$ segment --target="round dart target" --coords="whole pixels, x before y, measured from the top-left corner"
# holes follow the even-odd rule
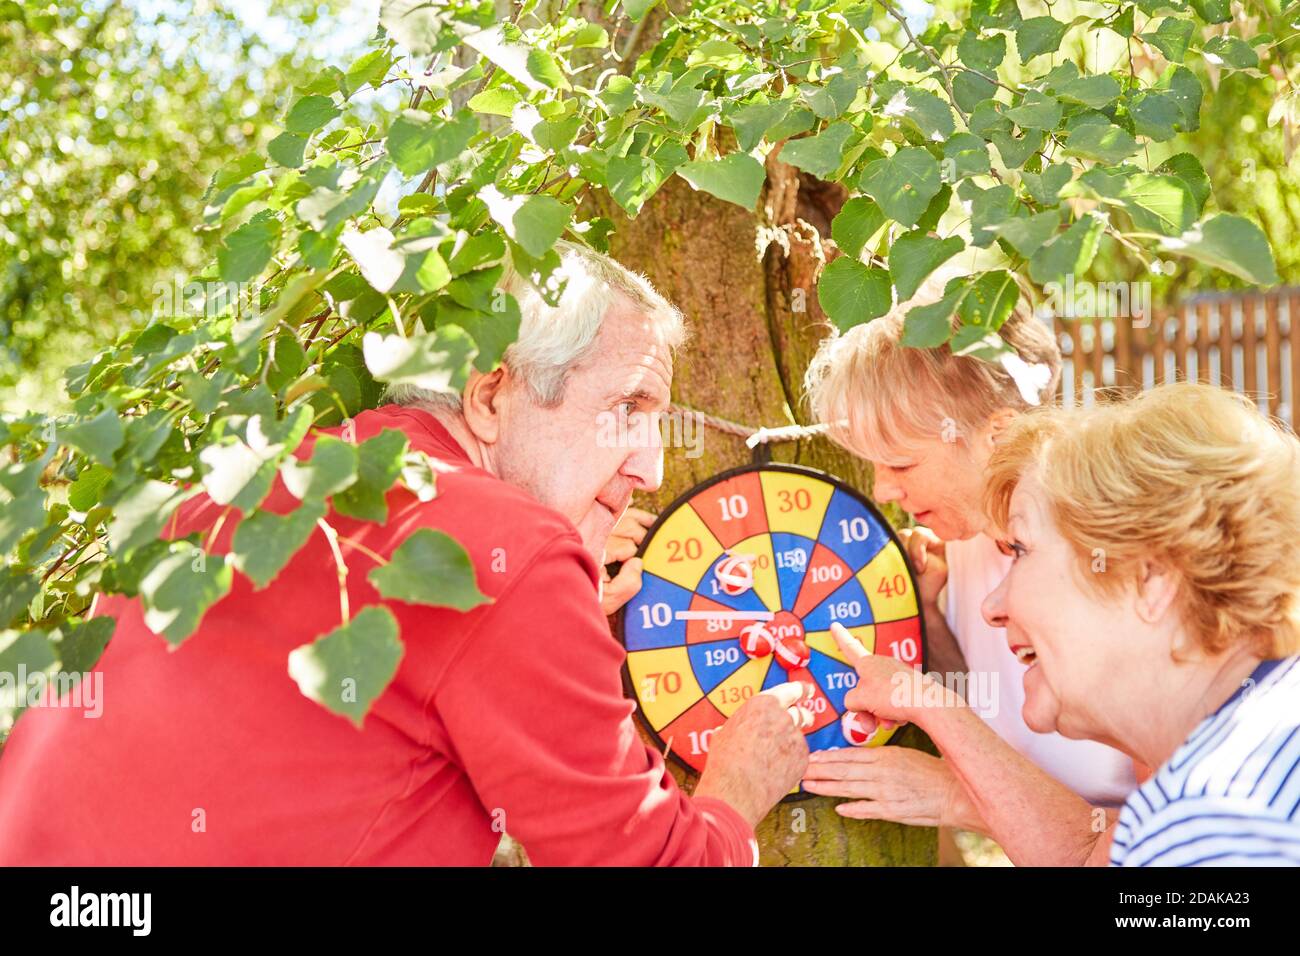
[[[858,681],[829,632],[832,623],[841,623],[874,654],[889,654],[920,669],[924,665],[925,637],[911,568],[892,528],[868,500],[846,484],[823,472],[793,465],[763,464],[727,471],[687,491],[663,512],[642,542],[643,586],[622,610],[622,638],[627,652],[625,680],[643,721],[662,748],[696,773],[705,768],[711,736],[749,697],[791,679],[813,684],[813,725],[804,731],[812,751],[860,744],[862,739],[846,739],[844,696]],[[869,746],[887,743],[894,730],[876,733]]]

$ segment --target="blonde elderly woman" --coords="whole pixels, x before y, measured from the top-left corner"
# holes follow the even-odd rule
[[[1008,571],[1012,558],[996,541],[981,505],[981,493],[994,444],[1005,428],[1028,410],[1053,400],[1061,358],[1051,331],[1026,308],[1016,308],[999,332],[1014,353],[1004,363],[953,354],[949,348],[917,349],[901,345],[904,314],[915,305],[939,298],[943,287],[938,279],[925,284],[913,301],[882,317],[825,342],[810,366],[806,381],[810,404],[818,419],[832,424],[830,437],[873,464],[875,500],[895,503],[911,514],[920,527],[903,533],[919,577],[919,594],[926,623],[930,668],[945,674],[969,672],[966,687],[982,689],[979,711],[996,736],[1042,771],[1032,776],[1029,797],[1057,794],[1073,805],[1079,797],[1100,808],[1117,808],[1137,784],[1132,760],[1112,747],[1030,729],[1022,718],[1021,665],[1008,648],[1004,629],[983,619],[980,604]],[[815,794],[861,798],[838,808],[843,816],[983,830],[981,823],[954,812],[952,794],[961,791],[945,762],[914,750],[875,748],[828,751],[815,754],[804,783]],[[1079,823],[1086,831],[1093,818],[1086,816]]]
[[[1059,821],[1088,813],[1083,800],[1028,801],[1024,777],[1033,767],[1006,765],[963,703],[949,694],[944,706],[924,706],[927,679],[891,658],[865,656],[846,631],[838,636],[862,677],[846,703],[886,719],[915,721],[930,734],[963,784],[963,798],[1015,861],[1124,865],[1300,865],[1300,575],[1300,441],[1265,419],[1249,401],[1211,386],[1183,383],[1159,387],[1128,402],[1072,413],[1056,411],[1026,417],[1007,428],[989,465],[985,499],[992,522],[1004,530],[1016,555],[1010,572],[984,602],[988,622],[1006,629],[1008,646],[1024,664],[1024,719],[1033,730],[1107,742],[1158,771],[1126,800],[1117,823],[1074,844],[1060,838]]]

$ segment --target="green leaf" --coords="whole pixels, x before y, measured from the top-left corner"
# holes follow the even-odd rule
[[[354,60],[345,75],[347,95],[351,95],[365,85],[378,86],[382,81],[391,67],[393,60],[387,51],[381,48],[365,54]]]
[[[96,464],[82,472],[69,488],[68,501],[71,507],[78,511],[87,512],[98,503],[105,488],[113,476],[113,471],[104,465]]]
[[[1062,188],[1071,181],[1073,170],[1069,164],[1059,164],[1046,167],[1041,173],[1022,171],[1021,175],[1022,181],[1034,201],[1042,205],[1051,206],[1057,204]]]
[[[1106,122],[1078,126],[1070,134],[1066,142],[1065,153],[1111,165],[1121,162],[1138,151],[1137,141],[1122,128]]]
[[[522,42],[507,39],[504,28],[500,23],[489,28],[463,37],[462,43],[479,52],[531,92],[541,92],[549,89],[568,88],[568,84],[555,60],[546,52]]]
[[[1253,69],[1259,67],[1259,58],[1256,52],[1247,42],[1236,36],[1222,36],[1213,38],[1206,42],[1203,48],[1203,55],[1208,63],[1233,69]]]
[[[942,163],[945,181],[952,183],[969,176],[989,173],[991,169],[990,159],[987,147],[982,139],[970,133],[955,133],[944,145],[944,159]]]
[[[0,696],[0,731],[8,732],[16,718],[27,706],[26,687],[18,685],[15,677],[20,671],[29,675],[53,672],[57,662],[55,651],[44,630],[33,630],[21,631],[13,630],[0,632],[0,673],[7,676],[6,683],[14,687],[14,692],[7,692]]]
[[[1053,90],[1058,98],[1064,101],[1078,104],[1095,109],[1102,109],[1115,101],[1122,94],[1119,82],[1107,73],[1077,78],[1054,86]]]
[[[516,242],[532,257],[540,258],[550,251],[569,223],[572,213],[571,207],[548,195],[505,195],[492,184],[479,191],[479,196],[487,205],[492,218],[500,224],[510,238]]]
[[[1182,63],[1188,49],[1195,30],[1195,24],[1192,20],[1170,17],[1165,17],[1154,32],[1141,33],[1140,38],[1160,50],[1167,60],[1173,63]]]
[[[1158,88],[1167,90],[1179,107],[1181,114],[1180,126],[1183,132],[1191,132],[1200,128],[1199,117],[1204,91],[1199,79],[1186,67],[1178,66],[1169,68],[1156,84]]]
[[[407,444],[406,435],[395,429],[386,429],[357,446],[358,460],[355,483],[333,496],[332,504],[339,514],[381,524],[387,520],[388,512],[386,494],[400,476]]]
[[[433,51],[443,19],[442,8],[426,0],[381,0],[379,22],[396,42],[416,57],[428,56]]]
[[[1190,0],[1192,7],[1205,22],[1213,24],[1227,22],[1232,18],[1231,5],[1230,0]]]
[[[610,158],[607,167],[607,184],[611,195],[629,215],[636,215],[644,204],[676,169],[690,159],[681,144],[667,142],[651,155],[633,155]]]
[[[1049,16],[1043,16],[1024,20],[1016,30],[1016,43],[1021,61],[1025,63],[1039,55],[1056,51],[1070,25],[1057,20]]]
[[[956,308],[964,326],[978,326],[992,330],[999,329],[1012,312],[1020,297],[1020,289],[1011,274],[1002,270],[983,273],[970,285]]]
[[[506,86],[499,86],[479,93],[470,98],[467,104],[470,110],[480,113],[510,117],[516,106],[523,102],[523,97],[513,88]]]
[[[754,209],[766,177],[764,166],[746,153],[734,152],[716,160],[705,160],[689,162],[678,168],[676,172],[696,190],[707,192],[720,199],[734,203],[748,210]]]
[[[1038,250],[1030,260],[1029,269],[1031,278],[1037,283],[1062,282],[1067,275],[1073,274],[1076,278],[1081,277],[1093,260],[1105,225],[1104,217],[1089,212],[1076,221],[1064,232]]]
[[[1005,115],[1023,129],[1054,130],[1060,122],[1063,114],[1063,107],[1056,99],[1036,90],[1030,90],[1022,99],[1019,105],[1006,111]]]
[[[288,672],[304,695],[334,713],[347,718],[358,728],[362,728],[367,712],[393,680],[404,653],[404,647],[398,635],[398,625],[391,611],[386,608],[372,605],[364,608],[348,622],[309,643],[295,648],[289,655]]]
[[[1182,111],[1177,100],[1172,94],[1149,90],[1138,94],[1129,102],[1129,112],[1137,134],[1146,136],[1157,142],[1162,142],[1171,139],[1181,131]]]
[[[647,12],[655,6],[661,0],[621,0],[621,5],[623,10],[632,21],[639,22],[643,19]]]
[[[964,65],[985,74],[992,74],[1005,57],[1006,51],[1006,37],[999,33],[987,38],[981,38],[976,30],[967,30],[963,34],[958,46],[957,54],[960,62]]]
[[[780,159],[821,179],[826,179],[840,167],[843,157],[845,144],[856,132],[850,124],[837,121],[815,136],[786,141],[780,151]]]
[[[153,565],[140,581],[140,595],[144,609],[144,622],[152,632],[162,637],[174,648],[194,633],[208,609],[228,593],[232,582],[232,570],[222,555],[206,553],[196,546],[185,542],[172,543],[163,558]]]
[[[380,227],[363,233],[351,228],[345,229],[341,236],[341,241],[355,262],[362,275],[375,290],[381,293],[390,293],[403,275],[406,265],[406,258],[392,248],[394,237],[386,228]]]
[[[911,120],[925,139],[942,142],[954,133],[955,125],[951,110],[945,102],[929,91],[912,86],[904,86],[891,95],[883,110],[883,115],[887,117],[899,117]]]
[[[906,347],[930,349],[940,347],[952,337],[952,316],[958,304],[968,287],[967,282],[960,278],[955,278],[947,284],[943,297],[938,302],[912,308],[905,316],[901,344]]]
[[[279,165],[292,169],[299,169],[304,162],[305,152],[308,142],[306,138],[285,131],[270,141],[267,148],[269,157]]]
[[[1273,285],[1279,282],[1272,251],[1262,230],[1250,220],[1231,214],[1219,214],[1200,223],[1180,236],[1161,240],[1161,249],[1195,259],[1259,285]]]
[[[367,578],[386,599],[452,608],[464,612],[493,600],[478,590],[473,564],[464,548],[446,533],[429,528],[420,528],[409,535],[393,553],[388,563],[371,571]]]
[[[1053,236],[1060,221],[1060,211],[1050,210],[1027,217],[1014,217],[989,228],[999,237],[1005,240],[1023,257],[1029,258],[1049,239]]]
[[[51,636],[59,661],[59,669],[66,673],[80,674],[88,672],[97,664],[115,630],[116,620],[109,616],[100,616],[75,624],[66,621]]]
[[[321,435],[317,440],[310,460],[288,459],[280,469],[281,476],[289,492],[301,500],[321,500],[352,485],[357,479],[358,457],[357,446],[328,435]]]
[[[858,85],[849,74],[839,73],[832,76],[823,85],[801,84],[798,88],[804,100],[818,118],[826,120],[833,119],[839,116],[853,103],[858,91]]]
[[[1186,183],[1180,177],[1169,175],[1157,175],[1131,171],[1133,167],[1122,167],[1122,171],[1108,173],[1098,166],[1087,172],[1079,181],[1080,185],[1086,186],[1111,205],[1117,206],[1127,212],[1138,230],[1159,232],[1164,235],[1176,236],[1192,226],[1198,214],[1195,200]]]
[[[1206,202],[1212,191],[1211,183],[1200,162],[1195,156],[1189,153],[1178,153],[1166,160],[1158,168],[1156,172],[1176,176],[1182,180],[1187,187],[1196,205],[1196,213],[1198,217],[1202,214]]]
[[[156,480],[149,479],[130,487],[114,507],[113,518],[106,529],[109,547],[117,557],[124,558],[133,551],[157,539],[164,525],[176,508],[188,496],[183,490]]]
[[[406,339],[396,335],[384,336],[376,332],[367,332],[363,340],[365,364],[376,381],[392,384],[408,383],[437,392],[459,393],[468,379],[470,364],[476,349],[468,333],[456,326],[449,326],[428,334],[413,335]]]
[[[297,216],[318,232],[329,232],[341,223],[366,211],[377,193],[389,169],[388,163],[378,160],[367,169],[349,190],[340,190],[324,186],[317,187],[306,197],[296,204]]]
[[[40,592],[40,582],[33,574],[25,573],[11,567],[0,568],[0,628],[6,628],[12,625],[26,610],[30,602]]]
[[[472,112],[462,111],[449,121],[441,121],[419,111],[407,110],[398,116],[390,128],[386,146],[394,163],[403,175],[410,177],[420,174],[459,156],[479,129],[479,124]]]
[[[228,282],[247,282],[258,276],[269,262],[279,242],[281,227],[273,212],[265,209],[228,235],[218,253],[218,270],[221,280]]]
[[[882,269],[869,267],[847,256],[841,256],[825,266],[817,285],[818,300],[822,309],[842,332],[852,327],[885,314],[893,304],[892,291],[889,273]]]
[[[879,230],[886,220],[886,216],[877,203],[869,198],[860,196],[849,199],[832,221],[832,238],[847,257],[858,260],[865,245]]]
[[[231,565],[252,580],[255,589],[260,590],[269,585],[289,561],[307,541],[320,520],[326,515],[327,509],[324,500],[309,498],[293,511],[281,516],[261,509],[240,522],[233,536],[230,553]]]
[[[61,442],[83,453],[88,457],[105,465],[112,465],[114,453],[123,445],[125,433],[118,413],[112,409],[106,409],[94,418],[58,427],[57,433]]]
[[[285,128],[289,133],[301,136],[309,136],[341,114],[331,97],[319,95],[301,97],[290,109],[285,121]]]
[[[787,116],[791,107],[790,101],[784,100],[769,102],[764,98],[757,98],[755,102],[741,106],[726,115],[725,120],[735,131],[738,145],[741,151],[748,152],[756,147],[768,131]]]
[[[991,134],[991,142],[997,148],[1003,164],[1009,168],[1017,168],[1023,166],[1033,154],[1042,149],[1045,141],[1045,131],[1036,129],[1027,129],[1023,136],[1018,138],[1004,132],[995,132]]]
[[[942,264],[961,251],[965,244],[960,238],[937,239],[918,230],[903,235],[894,241],[889,251],[889,270],[900,302],[907,301],[913,296],[923,280]]]
[[[876,201],[888,216],[904,226],[914,226],[942,185],[939,164],[924,148],[907,147],[897,151],[893,156],[876,160],[869,164],[862,175],[861,189]]]

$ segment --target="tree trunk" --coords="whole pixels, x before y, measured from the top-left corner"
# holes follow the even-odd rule
[[[601,212],[615,221],[611,253],[621,263],[645,274],[688,318],[693,336],[677,357],[672,393],[677,404],[755,427],[807,422],[802,400],[802,375],[821,338],[831,329],[815,301],[815,282],[825,255],[822,240],[845,197],[840,189],[801,175],[790,166],[770,158],[768,182],[758,216],[694,190],[679,177],[672,177],[635,219],[628,219],[603,194],[594,199]],[[763,865],[934,865],[937,860],[936,830],[845,819],[834,813],[835,799],[812,798],[779,805],[758,828]],[[664,487],[638,505],[657,512],[695,484],[723,470],[749,462],[751,456],[742,439],[709,428],[700,457],[686,458],[681,449],[666,449]],[[799,463],[831,472],[861,490],[870,492],[870,467],[823,438],[770,446],[773,460]],[[907,728],[900,738],[902,744],[934,749],[918,728]],[[686,775],[674,767],[674,774],[689,787]]]

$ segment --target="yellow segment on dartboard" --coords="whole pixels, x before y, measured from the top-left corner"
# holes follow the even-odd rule
[[[781,598],[770,535],[765,533],[747,538],[734,545],[729,551],[733,554],[753,554],[757,559],[752,563],[753,571],[753,591],[768,609],[775,611],[781,608]]]
[[[711,701],[728,719],[747,700],[759,692],[768,669],[773,659],[769,656],[750,660],[708,694]]]
[[[655,731],[662,729],[700,699],[703,691],[694,675],[687,648],[683,646],[643,650],[629,653],[627,659],[629,674],[646,718]]]
[[[760,473],[769,528],[773,532],[784,532],[798,534],[816,540],[829,502],[834,489],[831,484],[795,473],[780,471],[765,471]]]
[[[705,572],[722,553],[723,548],[696,512],[689,505],[676,509],[656,531],[643,557],[643,569],[689,590],[695,590]]]
[[[858,573],[857,577],[871,604],[873,620],[879,623],[906,619],[916,615],[918,606],[911,580],[901,552],[897,545],[891,541]]]
[[[833,634],[829,631],[818,631],[805,634],[805,641],[808,646],[821,652],[845,664],[849,663],[841,652]],[[847,628],[863,645],[870,652],[875,653],[875,628],[871,625],[859,625],[861,626]]]

